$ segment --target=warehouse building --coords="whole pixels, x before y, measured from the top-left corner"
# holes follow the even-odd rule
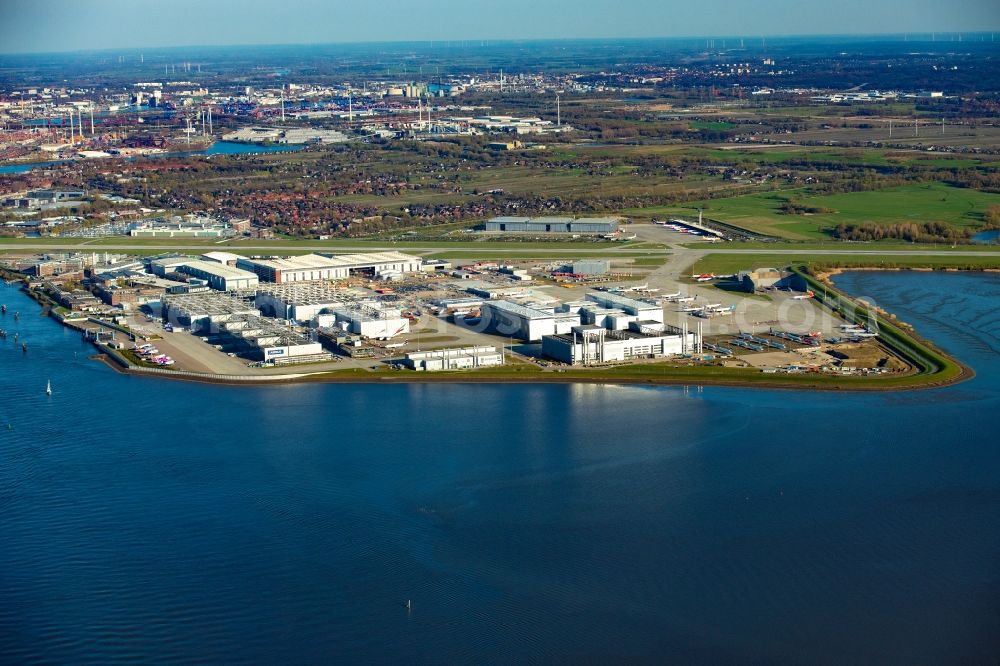
[[[637,320],[654,321],[662,323],[664,319],[663,310],[661,305],[639,300],[609,292],[595,292],[586,294],[586,299],[604,308],[620,310],[635,317]]]
[[[211,261],[235,267],[238,261],[243,256],[232,253],[221,251],[210,251],[201,255],[200,258],[206,261]]]
[[[250,315],[259,315],[259,311],[245,301],[232,295],[213,292],[197,294],[164,295],[161,300],[163,317],[165,321],[179,327],[189,328],[195,333],[218,331],[222,323],[239,316]]]
[[[400,309],[386,307],[373,303],[351,303],[333,309],[333,312],[318,314],[312,319],[316,328],[338,328],[344,331],[369,338],[386,339],[409,332],[409,320],[401,316]]]
[[[325,283],[319,282],[276,284],[260,284],[256,291],[255,304],[263,313],[280,318],[301,322],[310,321],[324,311],[330,311],[344,305],[345,293]]]
[[[633,324],[629,330],[610,330],[594,325],[582,325],[574,328],[573,333],[545,336],[542,340],[542,352],[544,356],[571,365],[586,365],[619,362],[647,358],[660,358],[688,353],[694,349],[695,335],[672,327],[652,329]]]
[[[555,334],[555,313],[548,312],[527,307],[508,301],[485,301],[480,307],[481,319],[485,331],[489,332],[530,341],[536,341],[541,340],[543,336]]]
[[[471,347],[445,349],[421,352],[411,352],[404,355],[403,364],[410,369],[418,371],[430,371],[471,369],[503,365],[504,361],[503,354],[493,347],[489,346],[475,346]]]
[[[163,278],[171,273],[181,273],[204,281],[214,289],[221,291],[230,291],[253,288],[258,285],[259,279],[255,274],[220,262],[184,257],[173,257],[162,259],[155,259],[150,262],[150,269],[153,274]]]
[[[612,234],[618,231],[621,219],[617,217],[574,218],[570,217],[526,217],[502,216],[487,220],[484,231],[502,233],[558,233],[581,234]]]
[[[580,310],[581,322],[586,325],[591,325],[596,326],[610,330],[624,330],[628,329],[631,323],[638,321],[638,316],[630,314],[619,308],[608,308],[602,307],[596,304],[592,304],[584,307]]]
[[[290,257],[256,258],[240,258],[237,263],[237,267],[253,272],[262,280],[279,284],[308,281],[345,279],[355,275],[373,278],[389,274],[419,272],[422,268],[422,260],[418,257],[392,251],[338,255],[321,253]]]

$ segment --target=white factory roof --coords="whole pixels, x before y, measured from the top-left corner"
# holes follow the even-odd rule
[[[314,254],[306,254],[306,255],[286,257],[279,257],[264,259],[252,258],[247,260],[255,264],[281,270],[296,270],[329,268],[335,265],[331,263],[330,258]]]
[[[363,266],[386,263],[395,263],[420,262],[421,258],[394,251],[387,251],[383,252],[361,253],[348,254],[330,255],[326,257],[333,265],[346,267],[357,266]]]
[[[188,257],[174,257],[169,257],[154,259],[149,263],[159,266],[168,267],[184,265],[193,260]]]
[[[309,254],[298,256],[264,259],[250,259],[253,263],[281,270],[300,270],[363,266],[387,263],[419,262],[420,258],[393,251],[384,252],[362,253],[331,255]]]
[[[550,319],[554,318],[554,314],[508,301],[500,300],[495,301],[485,301],[482,306],[491,306],[498,310],[507,312],[514,315],[528,319]]]
[[[211,251],[202,254],[201,257],[204,259],[221,263],[227,263],[231,261],[234,262],[242,258],[241,256],[233,253],[218,251]]]
[[[266,295],[283,302],[296,305],[339,305],[349,296],[345,290],[339,290],[331,287],[327,284],[318,282],[300,282],[302,283],[279,284],[261,284],[256,287],[256,296]]]
[[[587,299],[594,302],[612,304],[619,308],[642,310],[655,309],[660,306],[621,295],[609,292],[599,292],[586,294]]]
[[[258,277],[254,273],[241,269],[233,267],[213,261],[195,260],[188,260],[175,265],[182,265],[205,272],[205,273],[229,279],[244,278],[254,278]]]

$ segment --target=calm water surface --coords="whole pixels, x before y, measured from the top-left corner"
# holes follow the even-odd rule
[[[316,386],[228,388],[122,376],[86,358],[92,351],[12,288],[0,288],[0,301],[22,313],[18,323],[8,314],[0,326],[28,341],[29,353],[0,342],[0,661],[46,663],[243,663],[611,661],[658,663],[990,663],[1000,652],[1000,277],[994,274],[858,273],[838,277],[844,288],[872,296],[977,369],[976,380],[943,390],[865,395],[721,388],[582,386]]]

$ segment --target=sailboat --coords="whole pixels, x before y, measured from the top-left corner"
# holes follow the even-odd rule
[[[52,394],[51,381],[49,380],[48,379],[46,388],[46,392],[47,396]]]

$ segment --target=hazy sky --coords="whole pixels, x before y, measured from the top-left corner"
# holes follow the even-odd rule
[[[394,41],[616,37],[727,36],[975,31],[1000,30],[1000,0],[758,0],[403,0],[0,0],[0,53],[169,46]]]

